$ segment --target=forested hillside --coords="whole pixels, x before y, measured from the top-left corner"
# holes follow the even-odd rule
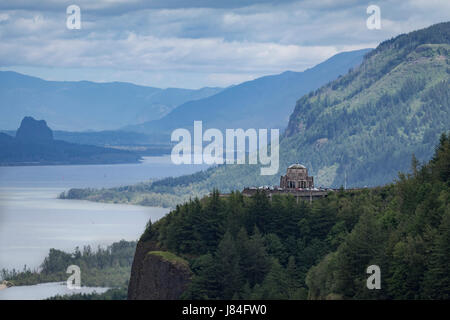
[[[271,202],[264,193],[258,193],[251,198],[245,198],[238,191],[227,198],[221,198],[216,190],[210,197],[200,200],[196,199],[180,206],[156,223],[148,225],[140,240],[141,248],[153,242],[155,246],[173,253],[189,262],[193,275],[192,281],[181,297],[191,299],[432,299],[450,299],[450,136],[443,134],[432,159],[428,164],[420,166],[413,156],[410,174],[400,174],[396,182],[384,187],[354,191],[331,192],[328,197],[314,201],[297,203],[292,196],[274,196]],[[381,267],[381,290],[369,290],[366,286],[366,268],[373,263]],[[141,275],[138,282],[153,275]]]
[[[449,61],[450,39],[450,23],[442,23],[383,42],[374,50],[367,55],[362,65],[341,78],[302,98],[298,101],[287,128],[283,148],[285,159],[301,159],[318,177],[320,183],[328,185],[339,186],[344,184],[344,177],[347,176],[347,184],[353,186],[370,186],[381,185],[389,181],[400,171],[406,171],[412,152],[421,160],[428,160],[440,133],[450,129],[450,68]]]

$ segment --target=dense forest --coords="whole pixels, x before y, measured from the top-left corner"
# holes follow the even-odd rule
[[[234,192],[228,197],[221,197],[217,190],[203,200],[195,199],[179,206],[165,217],[153,224],[149,223],[140,241],[155,241],[161,247],[188,261],[193,274],[192,282],[182,297],[188,299],[444,299],[450,298],[450,136],[443,134],[432,158],[427,164],[421,164],[413,155],[410,174],[400,174],[395,182],[385,186],[349,191],[342,189],[312,203],[301,201],[297,203],[292,196],[273,196],[272,201],[262,191],[249,199],[238,192]],[[381,268],[381,290],[369,290],[366,286],[367,275],[366,268],[374,264]]]

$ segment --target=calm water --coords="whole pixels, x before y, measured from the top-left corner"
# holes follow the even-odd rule
[[[60,282],[62,283],[55,282],[51,283],[45,283],[36,285],[28,286],[24,286],[12,287],[4,290],[0,290],[0,300],[40,300],[48,298],[57,295],[66,295],[84,293],[102,293],[108,290],[108,288],[94,287],[81,287],[81,289],[74,289],[72,290],[68,289],[66,283]]]
[[[81,247],[88,244],[92,246],[107,245],[120,240],[136,240],[143,231],[147,222],[151,218],[154,222],[170,210],[162,208],[98,203],[76,200],[60,200],[56,198],[59,193],[72,187],[109,187],[130,184],[156,178],[186,174],[205,169],[206,165],[173,165],[170,161],[170,157],[152,157],[139,164],[109,165],[5,167],[0,167],[0,268],[10,268],[22,269],[25,264],[32,268],[38,267],[51,248],[71,251],[77,246]]]
[[[169,155],[159,157],[145,157],[143,162],[138,164],[95,165],[46,166],[0,167],[0,187],[22,187],[51,188],[60,187],[64,188],[83,187],[106,187],[126,185],[144,181],[151,179],[175,176],[191,173],[207,168],[207,165],[172,165]]]

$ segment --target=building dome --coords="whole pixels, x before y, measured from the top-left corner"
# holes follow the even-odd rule
[[[289,166],[287,170],[286,175],[280,177],[280,187],[284,189],[310,189],[314,188],[314,180],[312,176],[308,176],[308,171],[306,167],[301,164],[297,163]]]
[[[288,169],[306,169],[306,167],[301,164],[293,164],[289,166]]]

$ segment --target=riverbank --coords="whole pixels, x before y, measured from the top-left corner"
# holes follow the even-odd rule
[[[3,290],[13,286],[13,284],[7,281],[2,281],[4,282],[0,283],[0,290]]]

